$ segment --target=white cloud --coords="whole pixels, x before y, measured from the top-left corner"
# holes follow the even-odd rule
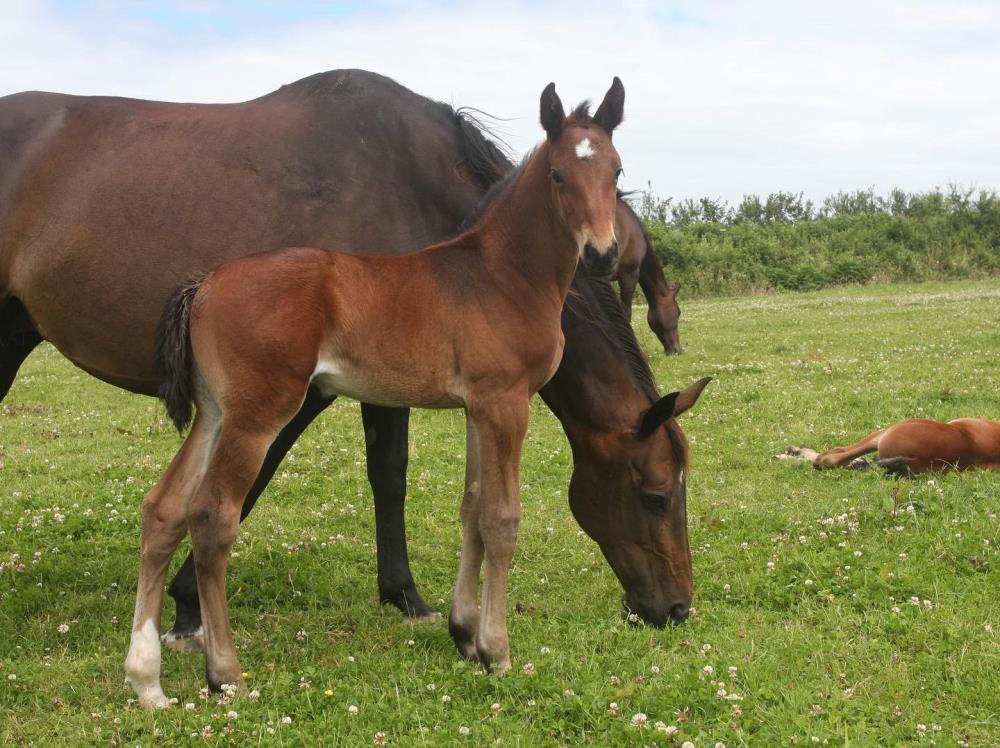
[[[0,69],[0,94],[30,89],[193,101],[236,101],[253,97],[316,71],[340,67],[361,67],[379,71],[428,96],[517,119],[503,125],[516,149],[525,150],[540,138],[536,104],[543,85],[554,79],[567,106],[584,97],[599,99],[616,73],[626,84],[626,121],[616,139],[626,167],[625,186],[642,187],[649,180],[662,195],[740,197],[744,192],[805,191],[812,198],[859,187],[925,189],[952,181],[970,185],[1000,187],[1000,100],[994,90],[1000,75],[1000,9],[989,3],[864,2],[849,0],[835,4],[766,2],[758,3],[622,3],[476,4],[389,4],[374,12],[253,27],[201,24],[188,34],[133,14],[116,13],[116,3],[97,4],[92,13],[59,14],[39,3],[20,1],[4,6],[0,31],[5,63]],[[200,12],[211,15],[213,4],[203,3]]]

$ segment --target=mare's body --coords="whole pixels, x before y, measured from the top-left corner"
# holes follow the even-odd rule
[[[868,468],[871,463],[861,458],[867,454],[878,452],[875,464],[896,474],[906,476],[931,472],[979,469],[1000,470],[1000,422],[971,418],[961,418],[946,422],[924,419],[909,419],[873,433],[853,445],[833,448],[820,453],[807,448],[789,447],[781,457],[808,462],[818,468],[845,467],[860,469]]]
[[[616,274],[620,290],[621,302],[630,318],[636,285],[641,287],[648,304],[647,322],[668,355],[682,353],[679,331],[680,309],[676,298],[681,285],[671,285],[667,283],[662,266],[653,249],[649,235],[639,218],[625,200],[620,200],[616,215],[616,233],[621,249],[621,256]]]

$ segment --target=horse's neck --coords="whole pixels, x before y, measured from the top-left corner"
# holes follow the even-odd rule
[[[494,266],[492,270],[520,277],[530,287],[542,293],[554,292],[561,304],[567,293],[577,265],[579,251],[575,240],[563,222],[554,203],[543,160],[537,152],[515,178],[513,183],[501,194],[472,230],[486,250],[485,260]]]
[[[639,282],[644,294],[652,305],[660,296],[665,296],[670,292],[662,268],[656,260],[652,248],[645,244],[644,234],[640,231],[637,238],[641,245],[642,256],[639,269]]]

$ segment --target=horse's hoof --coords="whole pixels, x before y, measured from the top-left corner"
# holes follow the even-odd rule
[[[173,630],[169,631],[161,637],[163,645],[178,652],[187,653],[200,653],[204,652],[204,637],[203,628],[199,626],[199,628],[193,632],[187,633],[178,633]]]
[[[449,632],[460,654],[464,659],[475,662],[479,662],[479,657],[475,643],[475,630],[460,624],[456,623],[453,619],[449,619]]]
[[[511,671],[511,660],[508,652],[498,656],[492,655],[483,650],[478,650],[478,659],[483,667],[490,675],[503,676],[507,674]]]
[[[793,445],[786,445],[784,450],[784,454],[792,456],[799,456],[801,453],[801,448],[797,447]]]
[[[138,703],[142,708],[152,710],[165,710],[177,703],[177,698],[168,698],[161,691],[158,693],[154,693],[143,696],[139,698]]]

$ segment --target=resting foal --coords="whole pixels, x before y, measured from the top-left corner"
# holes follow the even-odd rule
[[[593,274],[610,275],[619,253],[613,228],[620,160],[610,138],[623,116],[624,89],[617,77],[592,119],[583,105],[567,117],[552,83],[541,94],[541,122],[548,138],[498,189],[474,225],[458,238],[400,257],[357,256],[319,249],[295,248],[250,256],[220,265],[205,277],[175,291],[165,308],[157,341],[164,380],[161,393],[178,428],[190,421],[192,401],[198,408],[190,433],[163,477],[144,499],[139,584],[126,672],[143,705],[162,708],[169,703],[159,684],[159,623],[166,567],[185,531],[191,531],[203,621],[207,679],[210,686],[244,685],[229,623],[224,572],[239,523],[240,507],[274,438],[299,409],[311,383],[327,394],[341,394],[379,405],[466,409],[467,451],[465,493],[461,508],[463,543],[449,630],[462,655],[503,671],[511,668],[506,620],[506,584],[520,519],[519,468],[531,397],[551,377],[559,363],[564,343],[559,318],[578,260]],[[477,585],[485,561],[481,612],[477,607]]]
[[[816,468],[835,467],[847,467],[853,469],[867,469],[871,464],[861,456],[878,451],[875,464],[903,477],[928,472],[977,469],[1000,470],[1000,422],[971,418],[961,418],[947,422],[919,419],[906,420],[872,434],[852,446],[838,447],[819,453],[814,450],[790,446],[777,458],[781,459],[810,462]]]

